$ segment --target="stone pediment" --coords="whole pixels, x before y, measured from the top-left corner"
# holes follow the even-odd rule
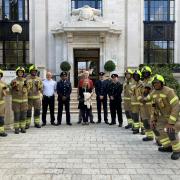
[[[114,25],[116,24],[111,24],[106,22],[94,21],[72,21],[70,22],[66,22],[62,24],[62,23],[58,25],[51,30],[53,34],[56,34],[68,32],[104,32],[116,34],[121,34],[121,30],[120,26]]]

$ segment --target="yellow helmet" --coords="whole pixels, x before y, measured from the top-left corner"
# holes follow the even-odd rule
[[[29,72],[33,71],[31,70],[38,71],[37,67],[35,65],[31,65],[29,68]]]
[[[2,78],[3,76],[3,72],[0,68],[0,74]]]
[[[133,72],[129,67],[125,72],[125,74],[128,73],[132,75],[133,73]]]
[[[148,73],[152,74],[152,71],[150,67],[148,66],[144,66],[141,71],[142,73],[146,72],[150,72]]]
[[[152,82],[153,83],[158,82],[162,82],[160,83],[165,84],[165,81],[163,76],[158,74],[157,74],[153,77]]]
[[[141,79],[142,74],[140,70],[135,70],[133,74],[134,75],[139,75]]]
[[[17,67],[16,71],[16,75],[18,71],[23,71],[23,73],[25,73],[25,69],[23,67],[19,66],[20,67]]]

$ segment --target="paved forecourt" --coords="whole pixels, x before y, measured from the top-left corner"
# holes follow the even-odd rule
[[[16,135],[12,132],[8,132],[9,134],[7,138],[0,138],[0,180],[150,180],[148,179],[157,180],[180,179],[180,161],[171,161],[169,153],[159,153],[156,146],[153,142],[142,142],[142,135],[132,135],[132,131],[116,126],[110,126],[103,123],[96,125],[95,123],[88,126],[77,125],[77,115],[73,114],[72,119],[73,126],[62,125],[57,127],[49,125],[40,129],[30,128],[26,134],[22,134]]]

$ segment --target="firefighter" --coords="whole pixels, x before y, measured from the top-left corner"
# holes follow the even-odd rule
[[[3,98],[5,97],[3,96],[6,96],[7,91],[7,87],[5,83],[1,80],[3,76],[3,72],[0,68],[0,135],[1,137],[5,137],[8,135],[5,133],[4,124],[5,108],[5,102]]]
[[[36,128],[41,128],[40,123],[40,118],[41,100],[41,94],[43,86],[42,80],[37,76],[38,70],[36,66],[35,65],[31,65],[33,66],[30,66],[29,71],[30,75],[27,78],[27,82],[30,89],[29,88],[28,99],[28,109],[27,114],[26,129],[28,129],[29,128],[31,123],[32,109],[34,106],[34,124]]]
[[[10,90],[12,97],[12,109],[14,113],[14,122],[15,134],[19,134],[19,130],[20,128],[22,133],[26,133],[25,127],[26,125],[26,121],[28,105],[28,87],[26,79],[23,77],[25,72],[25,70],[23,67],[19,67],[16,69],[16,73],[17,77],[11,81],[10,86]]]
[[[131,69],[127,69],[125,72],[125,76],[124,89],[123,87],[124,91],[124,104],[125,114],[127,119],[128,125],[124,127],[126,128],[124,129],[128,129],[131,128],[133,123],[131,111],[131,96],[130,91],[132,84],[132,79],[133,71]]]
[[[180,110],[179,99],[175,93],[174,90],[166,86],[165,87],[165,82],[163,76],[156,74],[153,79],[152,84],[154,88],[153,92],[146,98],[148,99],[152,99],[153,101],[153,106],[156,110],[156,117],[154,112],[153,114],[152,112],[151,119],[151,123],[150,121],[151,128],[156,130],[157,131],[159,135],[158,139],[162,145],[158,150],[162,152],[173,152],[171,156],[171,159],[175,160],[179,159],[180,155],[180,143],[178,139],[178,135],[179,129],[178,125],[179,121],[179,114]]]
[[[133,74],[133,78],[135,82],[134,83],[132,87],[131,88],[131,102],[132,114],[133,124],[132,131],[133,129],[133,134],[138,134],[139,132],[140,127],[141,129],[141,122],[139,117],[140,115],[140,104],[137,98],[138,98],[139,95],[142,94],[142,89],[143,85],[141,79],[142,75],[140,71],[139,70],[135,70]]]
[[[145,135],[147,136],[142,139],[144,141],[152,141],[154,138],[154,134],[150,127],[150,118],[152,105],[152,101],[145,102],[143,101],[144,97],[147,97],[150,93],[152,89],[152,77],[151,79],[152,72],[151,68],[148,66],[144,66],[141,71],[143,80],[143,90],[142,94],[139,95],[138,99],[140,103],[140,111],[141,119],[143,123],[143,127],[145,128]]]

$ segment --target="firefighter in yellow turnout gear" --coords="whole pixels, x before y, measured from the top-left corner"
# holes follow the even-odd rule
[[[41,93],[43,86],[42,80],[37,76],[37,71],[38,73],[37,67],[36,69],[35,65],[31,65],[33,66],[30,66],[29,71],[30,75],[27,78],[27,83],[30,88],[28,95],[28,109],[27,114],[26,129],[28,129],[29,128],[31,123],[32,109],[34,106],[34,124],[36,128],[41,128],[40,122],[40,118],[41,100]]]
[[[10,86],[10,90],[12,97],[12,109],[14,113],[14,122],[15,134],[19,134],[19,128],[20,128],[22,133],[26,133],[25,127],[26,123],[27,112],[28,106],[28,87],[26,79],[23,77],[25,72],[25,69],[21,67],[19,67],[16,69],[16,73],[17,77],[13,80],[11,82]]]
[[[151,116],[151,128],[157,130],[155,131],[159,132],[159,136],[158,138],[159,140],[162,145],[158,150],[162,152],[173,152],[171,156],[171,159],[175,160],[179,159],[180,155],[180,143],[177,135],[178,133],[176,127],[180,110],[179,99],[175,93],[174,90],[166,86],[164,86],[165,82],[163,77],[162,76],[157,74],[158,75],[155,75],[152,82],[154,89],[150,95],[146,98],[154,100],[153,101],[153,107],[157,110],[155,111],[159,113],[153,113]]]
[[[143,123],[143,125],[145,129],[145,133],[146,137],[143,138],[143,141],[152,141],[154,138],[154,134],[150,127],[150,120],[152,105],[152,101],[148,101],[148,102],[143,101],[143,99],[149,95],[152,90],[152,80],[151,76],[152,72],[151,68],[148,66],[144,66],[141,71],[143,79],[143,89],[142,93],[138,98],[139,103],[140,101],[140,111],[141,119]]]
[[[5,108],[5,102],[3,98],[5,96],[6,96],[7,87],[6,85],[1,79],[3,76],[3,72],[0,68],[0,136],[3,137],[7,136],[6,132],[5,134],[4,124]]]
[[[142,95],[143,85],[141,80],[140,80],[142,75],[140,71],[139,70],[135,70],[133,74],[133,78],[135,82],[131,89],[131,102],[132,114],[132,118],[134,123],[133,124],[132,131],[133,129],[133,134],[138,134],[139,132],[139,130],[141,126],[141,122],[139,118],[140,112],[140,104],[137,98],[138,98],[141,93]]]
[[[127,69],[125,72],[125,76],[124,89],[123,87],[124,91],[124,105],[125,113],[128,123],[127,127],[126,125],[125,128],[126,129],[128,129],[132,127],[133,122],[132,118],[131,105],[131,96],[130,92],[132,84],[132,79],[133,71],[131,69]]]

